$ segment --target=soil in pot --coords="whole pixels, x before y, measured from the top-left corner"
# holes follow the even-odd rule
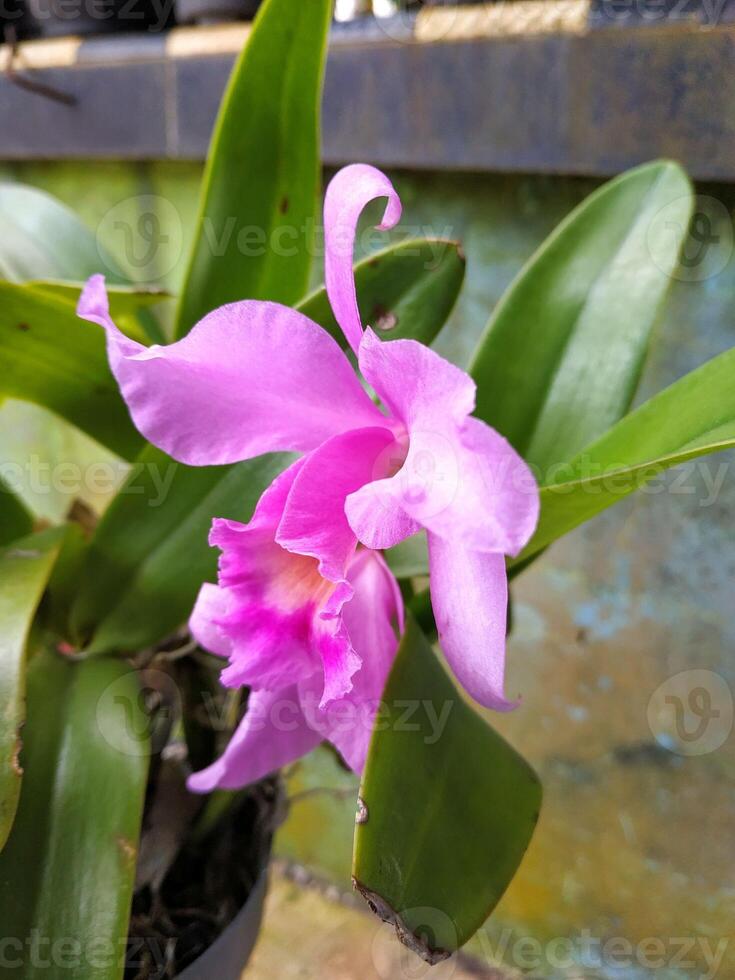
[[[158,980],[175,977],[200,958],[236,918],[252,893],[267,863],[280,792],[276,779],[266,781],[232,796],[232,805],[202,833],[197,830],[197,823],[188,819],[181,839],[183,821],[173,817],[174,811],[191,817],[195,808],[182,797],[182,785],[169,773],[160,773],[154,801],[150,805],[144,826],[129,935],[125,980]],[[243,950],[243,968],[248,951]]]
[[[219,792],[206,797],[190,793],[186,786],[187,773],[206,767],[219,755],[246,708],[247,697],[232,701],[218,682],[219,661],[198,650],[180,657],[182,638],[173,637],[140,672],[141,685],[151,719],[151,761],[138,858],[124,980],[160,980],[177,977],[185,970],[187,980],[211,980],[211,958],[200,959],[214,944],[218,980],[238,980],[257,934],[264,894],[264,870],[268,864],[273,833],[284,813],[285,805],[280,780],[275,776],[238,792]]]

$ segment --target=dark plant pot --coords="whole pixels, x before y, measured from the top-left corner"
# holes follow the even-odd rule
[[[176,0],[176,18],[178,24],[190,24],[194,23],[203,24],[242,20],[253,20],[262,0]]]
[[[244,969],[248,962],[258,937],[266,894],[268,877],[266,868],[261,874],[246,903],[233,921],[203,955],[177,975],[177,980],[211,980],[215,977],[219,980],[240,980]]]
[[[163,0],[159,3],[154,3],[149,0],[12,0],[23,5],[23,36],[34,37],[57,37],[69,35],[103,35],[128,32],[159,32],[170,26],[173,21],[173,0]]]

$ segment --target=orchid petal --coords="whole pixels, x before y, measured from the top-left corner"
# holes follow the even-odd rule
[[[381,424],[382,416],[360,384],[342,350],[324,330],[298,312],[273,303],[251,301],[229,304],[208,314],[186,337],[172,345],[145,347],[122,335],[110,317],[103,276],[92,276],[79,300],[78,315],[106,329],[109,362],[135,423],[144,437],[178,460],[189,465],[229,464],[272,451],[309,451],[333,435],[355,428]]]
[[[480,704],[498,711],[508,711],[517,706],[517,702],[509,702],[504,695],[504,677],[508,594],[505,561],[501,554],[482,553],[470,550],[460,544],[429,534],[430,587],[433,607],[441,646],[447,661],[461,684]]]
[[[367,328],[363,337],[359,353],[359,366],[362,374],[394,416],[401,420],[409,431],[417,425],[425,425],[431,421],[446,419],[460,425],[475,408],[476,383],[461,369],[418,341],[407,339],[381,341],[371,328]]]
[[[274,540],[286,503],[305,460],[301,458],[279,476],[263,494],[248,525],[218,518],[213,522],[209,543],[221,549],[218,586],[204,585],[189,623],[194,637],[206,648],[230,659],[221,676],[222,683],[231,687],[246,685],[276,690],[315,674],[323,678],[322,703],[342,697],[351,690],[351,676],[360,668],[360,659],[352,648],[341,615],[343,605],[352,598],[352,587],[347,580],[333,582],[322,577],[315,558],[287,551]]]
[[[402,210],[400,200],[390,180],[376,168],[362,164],[355,164],[344,168],[337,173],[327,188],[324,210],[325,244],[325,280],[327,292],[335,317],[353,350],[357,353],[362,339],[362,323],[357,301],[353,269],[354,244],[359,217],[366,205],[376,198],[389,198],[379,230],[392,229],[400,219]]]
[[[368,329],[360,349],[360,366],[367,380],[408,430],[409,447],[403,467],[391,478],[367,485],[350,495],[346,503],[347,519],[361,542],[371,548],[391,547],[421,526],[442,537],[479,551],[517,555],[531,537],[538,519],[539,499],[537,484],[527,465],[504,438],[480,420],[468,416],[474,404],[475,385],[465,373],[422,345],[410,340],[381,342]]]
[[[277,691],[258,690],[251,692],[245,715],[223,754],[215,763],[191,776],[188,781],[189,790],[199,793],[207,793],[217,789],[237,789],[254,782],[305,755],[322,741],[322,735],[309,727],[301,709],[296,685]]]
[[[403,601],[396,581],[380,554],[363,549],[356,556],[349,570],[349,580],[355,590],[352,600],[343,607],[343,618],[352,644],[363,664],[352,679],[352,690],[341,699],[333,701],[319,711],[315,706],[319,691],[311,681],[300,686],[302,704],[308,722],[336,746],[349,766],[358,774],[363,770],[376,715],[397,650],[399,633],[403,630]]]
[[[318,559],[321,574],[335,583],[344,579],[347,565],[355,551],[357,540],[345,517],[345,499],[350,493],[390,472],[391,462],[401,450],[393,432],[386,427],[356,430],[333,437],[306,458],[289,494],[276,537],[278,544],[291,551]]]

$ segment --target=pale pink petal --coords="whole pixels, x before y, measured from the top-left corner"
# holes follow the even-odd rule
[[[525,545],[536,527],[539,508],[538,488],[530,469],[505,439],[482,422],[468,415],[474,404],[474,384],[466,374],[422,345],[410,340],[382,342],[367,330],[360,354],[360,365],[365,377],[408,430],[409,447],[404,464],[395,476],[363,487],[348,498],[346,506],[347,520],[361,542],[371,548],[391,547],[422,526],[437,535],[474,550],[516,555]]]
[[[334,437],[309,455],[294,482],[276,536],[277,542],[288,550],[318,559],[321,574],[332,581],[343,581],[347,566],[355,551],[357,540],[345,517],[345,500],[348,495],[362,486],[391,472],[394,459],[402,462],[401,448],[393,432],[387,428],[371,428],[351,431]]]
[[[500,711],[506,711],[516,707],[517,702],[509,702],[504,695],[504,677],[507,622],[507,577],[504,557],[499,554],[482,553],[468,549],[459,543],[442,539],[430,532],[428,536],[431,598],[441,646],[448,663],[464,688],[482,705]]]
[[[359,366],[362,374],[394,416],[401,420],[409,431],[416,425],[424,425],[430,420],[445,420],[460,424],[475,408],[476,385],[469,375],[425,345],[414,340],[381,341],[369,327],[364,334],[359,353]]]
[[[292,685],[279,691],[251,691],[246,713],[222,756],[215,763],[191,776],[187,785],[193,792],[208,793],[216,789],[238,789],[256,781],[303,756],[322,742],[322,735],[309,727],[301,709],[296,686]]]
[[[336,174],[327,188],[324,211],[325,241],[325,278],[326,288],[335,317],[355,353],[359,350],[362,334],[362,324],[356,296],[353,268],[354,245],[358,220],[362,211],[368,203],[377,198],[389,198],[382,222],[378,227],[382,230],[393,228],[401,218],[401,202],[393,186],[383,173],[370,165],[356,164],[345,167]]]
[[[79,301],[78,314],[106,329],[109,362],[136,425],[144,437],[178,460],[193,466],[231,463],[273,451],[309,451],[340,431],[381,424],[383,417],[363,389],[342,350],[323,329],[298,312],[273,303],[250,301],[226,305],[205,316],[184,339],[168,346],[145,347],[125,337],[111,321],[102,275],[90,278]]]
[[[352,690],[346,696],[323,707],[319,706],[319,690],[312,680],[301,685],[300,689],[303,709],[308,722],[337,747],[345,760],[355,772],[361,772],[364,765],[377,711],[398,646],[398,637],[403,628],[403,602],[396,580],[379,554],[363,549],[357,553],[347,576],[354,589],[354,597],[343,608],[343,620],[353,646],[363,664],[352,679]]]
[[[204,583],[201,588],[189,621],[189,629],[193,637],[202,648],[210,652],[223,657],[231,657],[233,650],[232,639],[217,624],[225,619],[228,609],[229,598],[227,591],[212,583]]]

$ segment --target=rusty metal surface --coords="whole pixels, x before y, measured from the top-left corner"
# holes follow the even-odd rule
[[[482,38],[415,40],[380,29],[362,37],[336,33],[330,50],[325,91],[323,149],[328,164],[360,159],[381,165],[417,169],[607,175],[656,156],[676,157],[699,179],[735,179],[735,71],[735,26],[711,28],[650,26],[646,29],[509,35]],[[86,42],[69,46],[62,58],[56,49],[27,49],[24,56],[34,78],[74,97],[74,106],[61,106],[0,76],[0,159],[204,159],[217,107],[244,28],[237,27],[182,44],[180,31],[164,42],[158,37]]]

